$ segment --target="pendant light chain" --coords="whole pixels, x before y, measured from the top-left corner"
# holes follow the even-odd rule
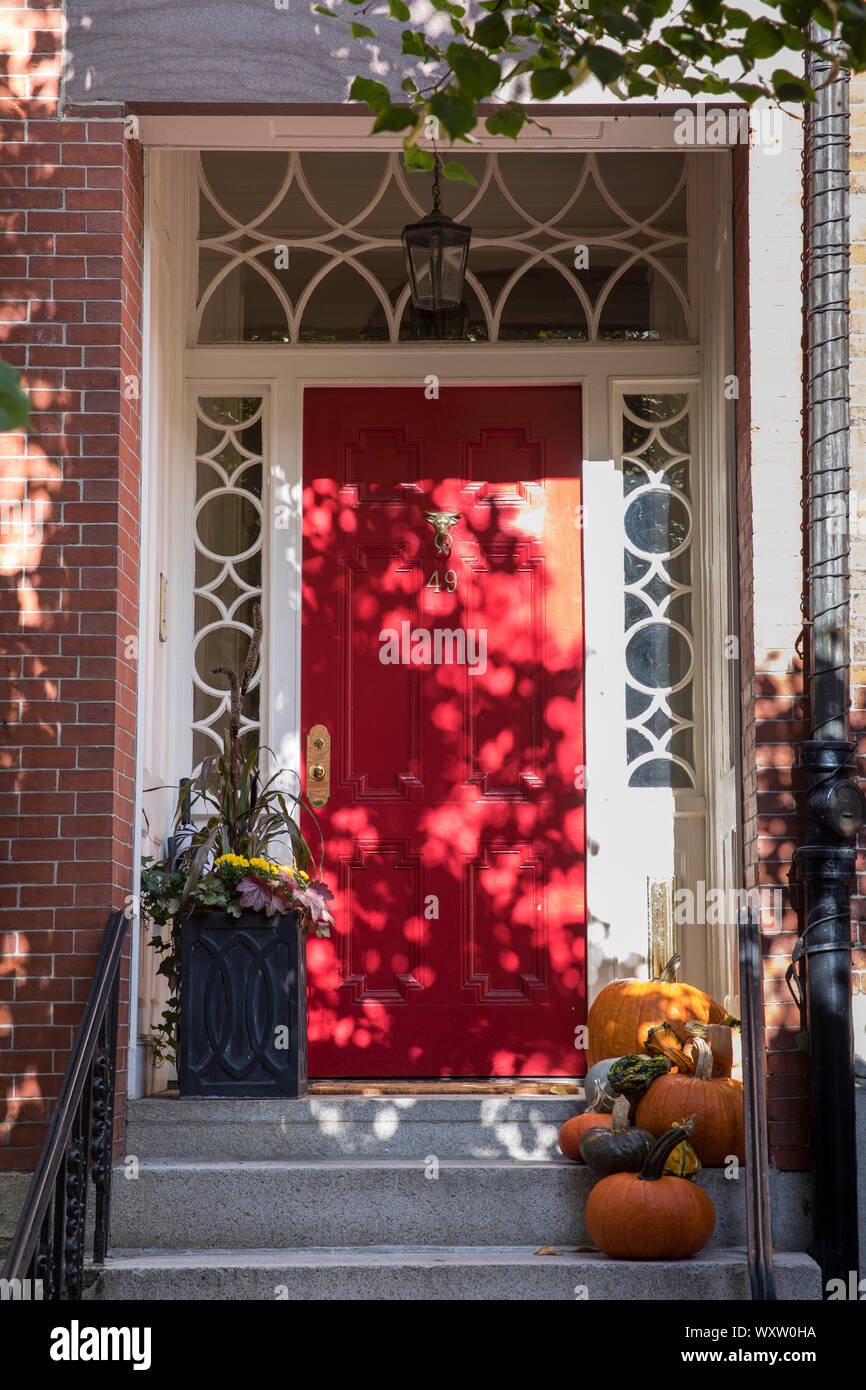
[[[440,158],[434,146],[434,168],[432,189],[433,203],[433,211],[437,213],[440,209],[440,185],[439,181],[440,169]]]

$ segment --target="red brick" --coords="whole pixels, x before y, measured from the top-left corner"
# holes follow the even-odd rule
[[[24,368],[34,407],[31,442],[19,433],[0,438],[0,456],[43,484],[56,509],[28,583],[39,606],[23,615],[0,604],[0,629],[27,648],[2,660],[2,676],[13,685],[2,758],[17,780],[2,802],[0,855],[13,861],[15,882],[2,885],[2,900],[15,914],[15,930],[8,932],[5,959],[29,971],[25,977],[0,976],[5,1010],[15,1004],[14,1053],[4,1053],[9,1112],[0,1134],[0,1163],[5,1171],[28,1156],[44,1129],[45,1105],[57,1088],[105,928],[109,905],[129,891],[134,855],[132,827],[134,705],[131,673],[120,659],[117,631],[137,630],[138,504],[138,411],[117,394],[125,372],[140,371],[141,256],[141,193],[138,161],[125,144],[117,112],[58,120],[46,87],[44,98],[7,101],[5,192],[0,192],[0,208],[7,209],[3,353],[5,360]],[[27,9],[16,11],[38,54],[54,53],[58,34],[41,31]],[[22,93],[19,62],[14,55],[9,70]],[[0,497],[17,497],[21,492],[0,482]],[[120,1109],[125,1063],[123,1046],[119,1057]],[[9,1022],[0,1014],[0,1034],[8,1040]],[[73,651],[60,648],[65,639],[81,644]],[[35,1076],[44,1095],[31,1096]],[[58,33],[62,16],[51,11]]]

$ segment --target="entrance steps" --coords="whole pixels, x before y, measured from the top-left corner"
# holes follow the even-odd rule
[[[125,1165],[116,1168],[112,1190],[111,1252],[103,1271],[92,1271],[88,1297],[100,1299],[417,1299],[462,1300],[686,1297],[748,1299],[743,1185],[714,1169],[698,1175],[718,1211],[716,1232],[708,1248],[692,1260],[666,1263],[617,1262],[591,1251],[582,1211],[593,1179],[586,1168],[561,1157],[556,1142],[559,1126],[583,1106],[575,1096],[330,1096],[291,1101],[152,1099],[129,1102]],[[804,1252],[808,1236],[808,1174],[773,1173],[772,1187],[777,1284],[780,1298],[819,1299],[820,1271]],[[543,1246],[560,1253],[536,1255]]]

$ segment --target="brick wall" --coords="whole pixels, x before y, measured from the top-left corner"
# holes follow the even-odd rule
[[[795,127],[786,122],[781,155],[740,148],[734,151],[734,232],[736,369],[740,385],[736,424],[741,623],[741,671],[745,886],[780,892],[781,921],[771,909],[763,914],[764,1016],[767,1060],[769,1137],[773,1160],[780,1169],[810,1167],[809,1140],[808,1057],[800,1046],[800,1018],[784,980],[798,929],[797,913],[787,885],[791,858],[803,831],[800,772],[794,768],[794,744],[804,735],[802,666],[796,649],[801,625],[801,521],[800,250],[799,141]]]
[[[141,369],[142,177],[140,148],[125,138],[120,112],[58,113],[61,11],[32,2],[25,8],[0,7],[0,139],[0,205],[2,209],[0,358],[20,368],[33,405],[32,432],[0,435],[0,497],[9,503],[2,542],[2,686],[0,856],[12,864],[0,890],[0,1062],[6,1107],[0,1130],[0,1170],[26,1170],[34,1164],[51,1101],[56,1096],[111,906],[122,906],[132,887],[135,671],[125,640],[137,632],[139,504],[139,376]],[[128,961],[124,967],[123,1021],[128,1013]],[[126,1054],[120,1053],[118,1082],[123,1087]]]

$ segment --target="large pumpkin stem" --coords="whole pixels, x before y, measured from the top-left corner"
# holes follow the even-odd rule
[[[619,1094],[614,1103],[610,1129],[615,1133],[621,1133],[629,1127],[630,1102],[627,1096]]]
[[[711,1081],[713,1076],[713,1054],[709,1044],[703,1037],[695,1036],[692,1040],[692,1046],[696,1054],[696,1061],[694,1076],[696,1080]]]
[[[674,983],[677,973],[681,963],[681,957],[679,953],[675,953],[667,963],[661,973],[657,978],[657,982],[664,983]]]
[[[670,1128],[658,1138],[649,1151],[638,1176],[640,1180],[655,1181],[660,1180],[664,1175],[664,1166],[670,1154],[683,1140],[687,1140],[693,1131],[696,1115],[693,1114],[679,1125]]]
[[[689,1038],[699,1037],[708,1038],[708,1024],[702,1021],[692,1020],[685,1024],[685,1031]],[[729,1028],[733,1031],[741,1032],[741,1022],[728,1013],[720,1023],[712,1026]]]

